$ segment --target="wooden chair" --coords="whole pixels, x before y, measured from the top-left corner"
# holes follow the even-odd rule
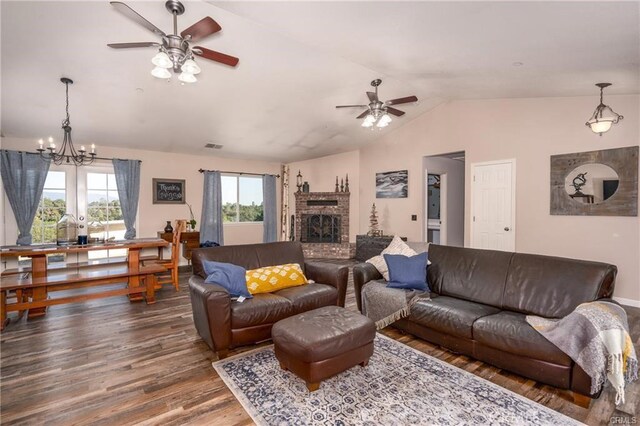
[[[143,265],[163,265],[168,271],[157,276],[158,289],[162,284],[172,284],[178,292],[179,288],[178,269],[182,229],[177,226],[174,228],[173,239],[171,245],[171,254],[170,259],[161,259],[143,260]]]

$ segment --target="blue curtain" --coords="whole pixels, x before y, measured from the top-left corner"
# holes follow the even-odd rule
[[[21,245],[28,245],[32,243],[31,229],[42,194],[47,174],[49,170],[50,162],[42,159],[39,154],[14,151],[1,150],[1,174],[4,188],[15,217],[19,231],[18,238],[16,244]]]
[[[263,242],[273,242],[277,241],[277,211],[276,188],[276,177],[273,175],[263,175],[263,182]]]
[[[126,229],[125,235],[125,239],[132,239],[136,237],[135,223],[139,199],[140,179],[140,161],[136,160],[130,160],[112,159],[120,203]]]
[[[221,180],[221,176],[220,172],[214,171],[204,171],[204,183],[203,204],[201,220],[200,239],[200,243],[211,242],[215,242],[221,245],[224,243],[223,232],[222,199]]]

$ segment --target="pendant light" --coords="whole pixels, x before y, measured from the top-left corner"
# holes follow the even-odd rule
[[[590,127],[593,132],[598,133],[601,137],[604,132],[609,131],[613,124],[616,124],[625,117],[618,114],[612,110],[612,108],[603,103],[603,89],[611,85],[611,83],[597,83],[596,86],[600,88],[600,103],[596,108],[590,119],[585,124]]]

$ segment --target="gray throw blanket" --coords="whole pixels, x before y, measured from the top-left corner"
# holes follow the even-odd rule
[[[634,347],[628,332],[628,326],[626,314],[623,308],[616,304],[602,301],[581,304],[571,313],[562,319],[556,320],[547,319],[535,316],[527,316],[526,320],[536,330],[566,354],[591,377],[591,393],[596,393],[607,378],[616,391],[616,406],[624,402],[624,392],[625,384],[638,379],[638,363]]]
[[[411,306],[420,299],[430,298],[430,293],[424,291],[387,288],[387,282],[383,280],[376,280],[368,283],[363,287],[361,298],[363,314],[373,320],[378,330],[382,329],[395,322],[410,315]]]

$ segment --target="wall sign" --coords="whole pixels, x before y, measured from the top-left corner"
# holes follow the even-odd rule
[[[168,179],[152,178],[153,204],[185,204],[186,183],[184,179]]]

